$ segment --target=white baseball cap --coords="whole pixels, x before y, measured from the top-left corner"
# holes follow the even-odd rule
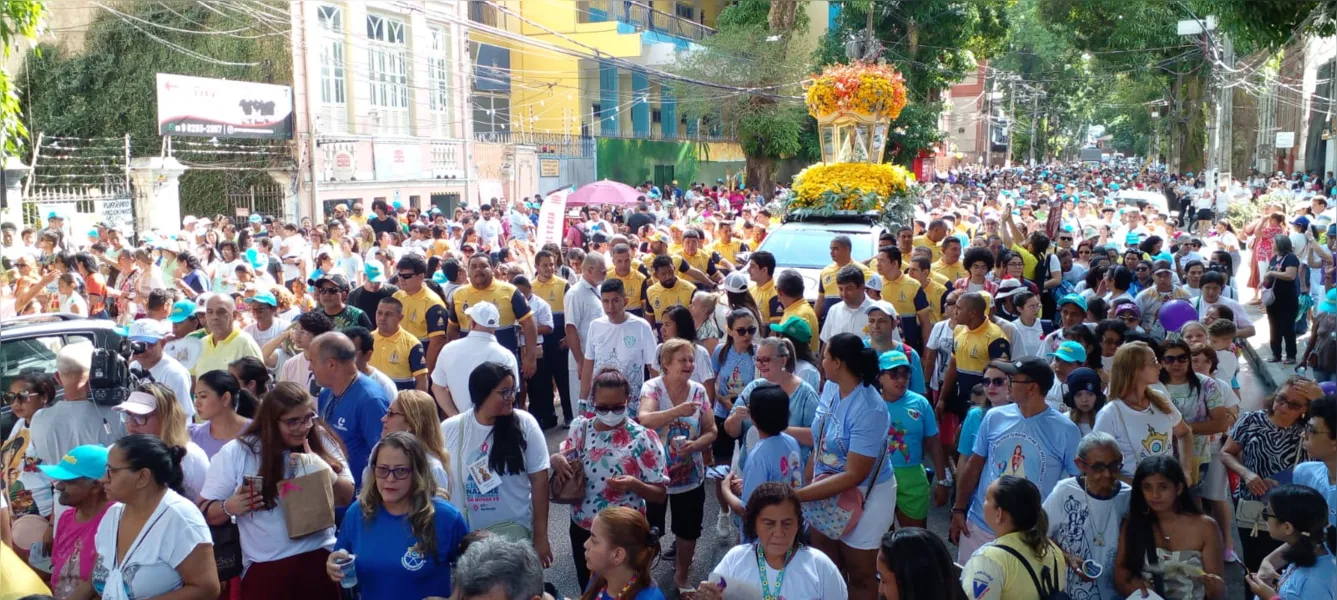
[[[880,292],[883,290],[883,278],[878,274],[873,274],[866,280],[865,286],[870,289]]]
[[[496,306],[488,302],[480,302],[466,309],[466,313],[474,323],[480,326],[494,329],[499,327],[500,315]]]
[[[156,343],[169,335],[171,331],[164,322],[156,319],[145,318],[134,321],[129,327],[127,336],[130,340],[148,343]]]
[[[127,397],[125,401],[115,407],[114,410],[131,413],[137,415],[146,415],[151,414],[157,410],[157,399],[152,395],[145,392],[137,391],[133,391]]]
[[[734,271],[724,278],[722,287],[726,292],[737,293],[747,292],[749,280],[746,274],[740,271]]]

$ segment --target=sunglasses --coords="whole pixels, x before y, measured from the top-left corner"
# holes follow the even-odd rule
[[[340,293],[340,291],[338,288],[330,287],[321,287],[316,290],[318,295],[334,295]]]
[[[1288,408],[1295,411],[1302,411],[1305,409],[1305,405],[1301,403],[1292,401],[1283,397],[1278,396],[1274,401],[1274,404],[1283,404]]]
[[[1171,355],[1167,354],[1162,357],[1161,362],[1167,365],[1173,364],[1188,363],[1191,358],[1186,354],[1179,354]]]
[[[403,280],[411,279],[417,276],[417,273],[407,272],[398,272],[398,279]]]
[[[4,392],[0,394],[0,405],[9,405],[17,401],[26,401],[34,396],[39,396],[41,395],[34,392]]]
[[[1079,250],[1078,253],[1080,256],[1084,256],[1089,255],[1092,253],[1088,250]]]
[[[374,474],[377,479],[385,480],[389,479],[398,480],[404,480],[410,477],[413,470],[409,467],[388,467],[381,465],[374,466]]]
[[[735,333],[740,336],[750,335],[754,335],[758,330],[758,328],[754,326],[748,327],[742,327],[734,329]]]
[[[993,378],[984,378],[982,383],[986,387],[1004,387],[1008,385],[1009,381],[1007,377],[997,377]]]
[[[146,426],[153,414],[143,415],[134,414],[126,412],[122,412],[121,417],[122,424],[128,424],[132,423],[138,426]]]
[[[601,415],[611,414],[616,415],[622,415],[626,413],[627,408],[626,404],[618,407],[594,407],[594,413]]]

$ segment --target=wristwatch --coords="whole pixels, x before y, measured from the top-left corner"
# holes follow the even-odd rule
[[[943,487],[947,488],[951,488],[954,484],[954,480],[950,476],[946,478],[940,478],[936,479],[936,484]]]

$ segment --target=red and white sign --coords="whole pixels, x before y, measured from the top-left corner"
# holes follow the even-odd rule
[[[562,238],[565,210],[567,203],[567,198],[571,192],[571,187],[565,187],[546,196],[541,205],[537,229],[537,242],[539,247],[551,242],[561,244]]]

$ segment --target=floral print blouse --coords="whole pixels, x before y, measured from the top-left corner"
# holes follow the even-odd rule
[[[589,531],[596,515],[609,506],[632,507],[644,514],[646,510],[645,500],[633,493],[614,490],[606,484],[611,478],[627,475],[649,484],[665,484],[668,480],[665,470],[666,460],[661,442],[656,432],[627,418],[620,427],[607,431],[597,431],[594,426],[595,421],[585,417],[577,417],[571,426],[567,437],[558,450],[569,458],[574,455],[581,456],[579,462],[572,461],[573,466],[582,464],[586,478],[586,494],[580,505],[573,507],[571,519],[581,527]]]

